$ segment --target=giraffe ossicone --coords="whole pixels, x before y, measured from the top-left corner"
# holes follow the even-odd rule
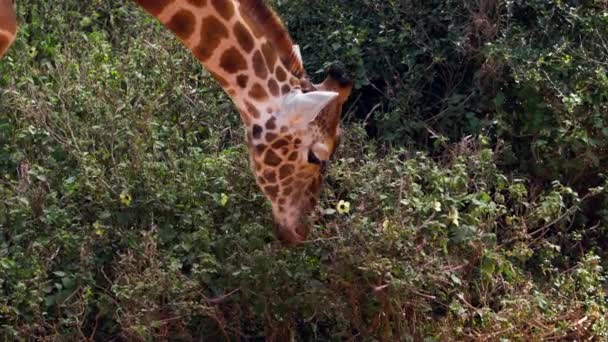
[[[288,243],[299,243],[306,240],[310,225],[307,218],[318,202],[325,165],[337,147],[340,135],[340,114],[352,88],[351,81],[335,68],[330,70],[326,79],[318,84],[311,84],[305,71],[299,46],[294,44],[278,16],[261,0],[134,0],[176,35],[220,84],[236,105],[246,129],[250,161],[257,184],[272,204],[272,210],[279,238]],[[15,38],[17,28],[13,0],[0,0],[0,57],[4,54]]]

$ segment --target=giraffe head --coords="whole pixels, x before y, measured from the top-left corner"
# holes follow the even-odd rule
[[[299,49],[293,42],[281,21],[264,0],[135,0],[177,35],[220,84],[236,105],[247,130],[247,138],[251,163],[257,183],[271,203],[279,237],[290,244],[305,241],[308,229],[306,218],[318,200],[324,170],[339,141],[339,125],[342,106],[350,94],[351,84],[337,69],[332,69],[325,81],[319,84],[312,84],[308,81]]]
[[[265,118],[265,122],[254,123],[249,131],[248,138],[250,157],[257,183],[271,203],[276,226],[276,233],[285,243],[294,244],[302,242],[306,239],[309,229],[308,216],[317,203],[319,198],[323,176],[329,161],[338,145],[340,138],[340,117],[343,105],[348,98],[352,87],[351,81],[337,68],[333,67],[329,71],[327,78],[320,84],[311,84],[304,76],[294,88],[282,95],[279,108]]]

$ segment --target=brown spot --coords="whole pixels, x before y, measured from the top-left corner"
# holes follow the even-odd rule
[[[284,205],[286,204],[286,200],[284,198],[280,198],[278,201],[279,205],[283,206]]]
[[[263,176],[268,182],[272,183],[276,183],[276,172],[275,172],[272,170],[268,169],[264,171]]]
[[[170,20],[166,25],[170,30],[176,34],[176,36],[183,40],[187,40],[191,36],[194,31],[196,23],[196,19],[194,15],[189,11],[182,9],[177,12]]]
[[[193,52],[196,57],[203,62],[209,59],[220,44],[221,40],[229,37],[229,33],[227,29],[220,20],[213,16],[209,16],[202,20],[201,36],[201,40],[196,48],[194,48]]]
[[[246,26],[250,28],[253,34],[256,38],[261,38],[264,34],[264,33],[261,28],[256,21],[251,19],[251,14],[243,11],[243,7],[242,3],[240,8],[241,12],[241,16],[246,24]]]
[[[257,124],[254,124],[252,130],[253,138],[258,139],[260,139],[263,132],[263,128]]]
[[[271,142],[275,140],[278,136],[277,134],[271,133],[267,133],[265,137],[266,141],[270,143]]]
[[[291,184],[292,182],[293,184],[293,177],[288,177],[288,178],[282,181],[282,185],[285,186],[287,186]]]
[[[253,117],[257,119],[260,118],[260,114],[257,108],[249,102],[246,100],[244,100],[247,110]]]
[[[264,163],[270,166],[277,166],[282,162],[281,158],[272,150],[270,149],[266,151],[265,160],[264,158]]]
[[[264,185],[266,184],[266,180],[262,177],[258,177],[257,179],[259,184]]]
[[[136,0],[137,3],[147,11],[154,16],[158,16],[164,9],[167,6],[173,2],[175,0]]]
[[[283,190],[282,195],[285,196],[290,196],[293,191],[293,188],[291,187],[285,187]]]
[[[291,91],[291,87],[288,85],[286,84],[282,86],[281,91],[283,95],[284,95],[290,92]]]
[[[258,50],[256,50],[253,56],[253,65],[256,76],[263,80],[267,78],[268,74],[268,70],[261,54]]]
[[[275,117],[271,117],[266,123],[265,125],[266,129],[271,130],[277,129],[276,128],[276,121]]]
[[[267,186],[263,188],[265,192],[271,200],[275,200],[278,194],[279,188],[278,186]]]
[[[246,74],[242,74],[238,76],[237,77],[237,84],[242,88],[246,88],[248,82],[249,76],[245,75]]]
[[[221,16],[226,20],[228,20],[234,15],[235,11],[233,3],[231,0],[211,0],[211,1],[213,5]]]
[[[247,69],[247,63],[240,51],[236,47],[232,47],[224,51],[220,59],[220,67],[229,73],[233,74],[241,70]]]
[[[283,126],[280,128],[280,132],[283,133],[287,132],[288,131],[288,127],[287,126]]]
[[[263,144],[260,144],[255,146],[255,150],[256,154],[261,155],[265,150],[267,146]]]
[[[286,135],[284,138],[287,140],[291,142],[293,140],[293,136],[291,135]]]
[[[268,88],[271,94],[276,97],[279,96],[279,86],[277,82],[276,82],[274,78],[270,78],[268,82]]]
[[[197,7],[202,7],[206,6],[207,2],[207,0],[188,0],[188,4],[189,3]]]
[[[264,55],[268,69],[269,70],[274,70],[277,59],[277,54],[270,41],[268,41],[262,45],[262,52]]]
[[[279,175],[280,179],[284,179],[288,177],[293,174],[295,170],[294,166],[290,164],[288,164],[281,166],[281,168],[279,170]]]
[[[254,162],[254,163],[256,171],[258,171],[259,172],[262,168],[261,164],[259,162],[255,161]]]
[[[302,143],[302,140],[300,138],[296,138],[294,142],[294,144],[297,144],[298,145]]]
[[[288,143],[285,139],[281,139],[272,144],[272,148],[275,149],[279,149],[283,147],[288,145]]]
[[[251,52],[254,47],[254,41],[252,36],[248,29],[240,22],[237,22],[234,27],[234,33],[241,47],[247,52]]]
[[[267,100],[268,96],[268,95],[266,91],[259,83],[254,84],[254,85],[249,92],[249,96],[259,101]]]
[[[294,161],[296,160],[298,156],[298,152],[296,151],[295,151],[291,153],[288,158],[289,161]]]
[[[285,71],[282,66],[278,65],[275,74],[279,82],[283,82],[287,79],[287,75]]]

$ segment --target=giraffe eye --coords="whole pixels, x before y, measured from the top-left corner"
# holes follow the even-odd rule
[[[312,150],[309,150],[308,153],[307,159],[309,163],[319,165],[321,165],[321,160],[316,156]]]

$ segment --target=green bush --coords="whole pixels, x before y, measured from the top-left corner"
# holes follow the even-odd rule
[[[346,115],[343,141],[329,172],[310,243],[298,248],[284,248],[272,236],[271,210],[251,177],[237,112],[215,82],[170,35],[134,5],[108,1],[85,2],[68,0],[60,2],[33,1],[20,9],[21,34],[12,51],[0,64],[0,340],[200,340],[289,340],[308,341],[361,340],[603,340],[608,338],[607,261],[608,247],[605,138],[606,91],[603,40],[606,35],[606,8],[603,2],[584,1],[577,7],[556,1],[352,1],[274,1],[302,48],[307,65],[314,77],[326,64],[340,59],[355,73],[356,89]]]

